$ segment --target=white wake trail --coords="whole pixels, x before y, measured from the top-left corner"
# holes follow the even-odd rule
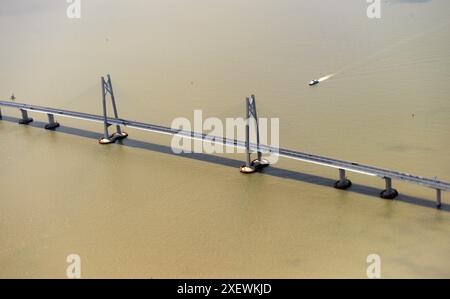
[[[322,82],[331,78],[336,74],[330,74],[325,76],[324,76],[318,79],[316,79],[320,82]]]

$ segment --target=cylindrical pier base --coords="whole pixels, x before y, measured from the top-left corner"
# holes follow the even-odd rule
[[[251,165],[257,169],[257,170],[262,169],[269,166],[271,164],[267,160],[261,157],[256,159],[251,162]]]
[[[256,168],[254,166],[250,166],[244,165],[240,167],[240,172],[246,174],[250,174],[256,172]]]
[[[115,139],[115,140],[119,140],[124,139],[128,137],[128,133],[121,131],[119,132],[117,132],[113,134],[113,135]]]
[[[380,193],[380,197],[384,199],[393,199],[397,197],[398,196],[398,192],[397,190],[392,188],[392,179],[387,177],[385,177],[386,187],[387,188]]]
[[[345,171],[344,169],[339,169],[339,179],[334,185],[335,188],[343,190],[347,189],[352,186],[352,182],[346,178]]]
[[[99,143],[103,145],[110,144],[115,142],[115,139],[109,138],[103,138],[99,140]]]
[[[26,110],[24,110],[20,109],[22,115],[22,119],[20,119],[18,123],[21,124],[26,125],[32,122],[33,120],[32,118],[28,117],[28,114]]]
[[[128,133],[124,132],[119,132],[121,133],[115,133],[106,138],[105,137],[99,140],[99,143],[104,145],[114,143],[119,140],[121,140],[128,137]]]

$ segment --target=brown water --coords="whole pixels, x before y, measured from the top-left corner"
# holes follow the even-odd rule
[[[236,0],[82,1],[82,19],[68,20],[65,1],[2,1],[0,12],[0,97],[5,100],[14,92],[18,101],[100,114],[100,75],[111,73],[122,117],[169,126],[174,117],[192,117],[194,109],[203,109],[203,116],[242,117],[245,97],[255,92],[260,115],[280,118],[280,143],[286,147],[450,181],[450,84],[450,2],[444,0],[422,1],[391,1],[382,5],[382,19],[368,20],[365,1]],[[434,190],[393,181],[401,196],[395,202],[377,198],[384,183],[379,179],[349,173],[354,185],[348,193],[330,187],[337,177],[336,170],[283,159],[265,174],[241,175],[237,168],[243,155],[182,157],[168,154],[171,138],[130,130],[129,146],[99,146],[96,139],[102,131],[101,126],[63,118],[61,132],[48,132],[36,126],[24,127],[7,120],[0,123],[0,277],[65,277],[67,255],[75,253],[81,256],[82,277],[366,277],[366,257],[373,252],[381,256],[382,277],[450,277],[450,219],[449,194],[443,193],[444,210],[434,210]],[[307,84],[310,80],[332,73],[337,75],[312,89]],[[17,117],[19,112],[3,108],[3,114]],[[37,120],[46,121],[43,115],[32,115]]]

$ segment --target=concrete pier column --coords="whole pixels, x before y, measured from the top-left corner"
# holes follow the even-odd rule
[[[386,189],[384,190],[380,193],[380,197],[384,199],[393,199],[397,197],[398,196],[398,192],[397,190],[392,188],[392,179],[388,177],[383,178],[385,179]]]
[[[246,133],[245,139],[246,137],[246,153],[245,151],[246,159],[246,164],[240,167],[240,172],[243,173],[247,174],[252,173],[256,171],[256,168],[252,165],[251,161],[250,142],[250,129],[249,125],[250,119],[249,113],[250,114],[249,108],[249,104],[250,104],[249,98],[246,98],[246,119],[245,117],[246,122],[245,135]]]
[[[246,116],[247,114],[246,123],[246,128],[245,126],[246,133],[245,137],[246,143],[246,162],[245,166],[248,167],[252,166],[251,165],[250,158],[251,158],[250,147],[250,133],[249,120],[250,122],[249,115],[249,100],[247,97],[246,102]]]
[[[352,182],[346,178],[346,173],[344,169],[339,169],[339,180],[335,183],[334,187],[338,189],[344,190],[349,188],[352,184]]]
[[[102,99],[103,117],[104,135],[102,139],[98,140],[100,144],[109,144],[114,142],[115,140],[109,134],[108,129],[109,125],[107,115],[106,101],[106,97],[105,82],[104,77],[101,77],[102,93]]]
[[[110,125],[108,121],[106,102],[106,97],[108,93],[110,95],[113,108],[114,116],[117,120],[118,114],[114,96],[110,75],[108,75],[108,81],[105,80],[104,77],[101,77],[102,95],[103,120],[104,130],[103,138],[99,140],[99,144],[109,144],[113,143],[118,140],[125,139],[123,138],[129,137],[127,133],[121,131],[120,125],[116,124],[116,128],[117,130],[115,134],[109,135],[108,128]]]
[[[2,115],[1,108],[0,109],[0,121],[2,119]]]
[[[259,170],[266,167],[270,165],[269,161],[268,161],[262,157],[262,153],[260,150],[260,143],[259,126],[259,122],[256,105],[256,100],[255,95],[251,95],[248,104],[247,102],[249,112],[248,113],[248,117],[253,116],[254,120],[255,118],[257,149],[257,159],[253,160],[251,163],[252,166]]]
[[[441,191],[440,189],[436,189],[436,206],[439,210],[442,206],[441,197]]]
[[[111,77],[108,73],[107,78],[108,80],[106,84],[107,84],[107,91],[109,92],[111,99],[113,110],[114,116],[117,120],[119,117],[117,107],[116,105],[114,93],[111,78]],[[128,137],[128,133],[122,131],[120,125],[116,125],[116,134],[115,132],[114,137],[116,140],[120,140],[125,138]]]
[[[110,93],[113,110],[114,116],[116,118],[118,118],[118,113],[115,101],[114,93],[113,91],[111,78],[109,74],[107,76],[108,82],[105,84],[107,84],[109,93]],[[119,135],[120,134],[122,133],[120,125],[116,125],[116,131]]]
[[[28,115],[27,110],[20,109],[22,115],[22,119],[19,120],[19,124],[23,124],[26,125],[32,122],[33,120],[32,118],[28,117]]]
[[[45,125],[45,129],[50,130],[54,130],[60,126],[60,124],[59,123],[55,121],[54,116],[53,114],[47,114],[48,116],[48,124]]]

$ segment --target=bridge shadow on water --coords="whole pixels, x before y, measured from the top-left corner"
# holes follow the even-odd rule
[[[155,152],[206,162],[234,168],[237,170],[243,163],[243,161],[229,158],[206,154],[190,153],[175,154],[172,150],[170,146],[167,146],[129,138],[116,142],[127,147],[143,149]],[[281,178],[299,181],[306,183],[332,188],[338,178],[330,178],[283,169],[275,167],[268,167],[261,172],[262,174]],[[60,133],[97,140],[102,137],[102,133],[65,126],[61,126],[55,130]],[[379,195],[382,187],[378,188],[353,183],[352,187],[345,191],[337,190],[335,192],[350,192],[373,197],[380,200]],[[408,195],[401,194],[394,200],[406,203],[434,209],[436,208],[434,200],[421,198]],[[41,121],[34,121],[27,126],[43,129],[46,123]],[[5,121],[17,123],[20,119],[8,116],[3,116],[2,120]],[[450,205],[442,202],[441,211],[450,212]]]

